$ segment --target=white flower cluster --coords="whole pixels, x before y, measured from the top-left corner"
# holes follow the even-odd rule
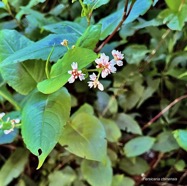
[[[2,121],[4,120],[2,119],[5,115],[5,113],[3,112],[1,113],[0,114],[0,130],[1,128],[4,132],[4,134],[8,134],[14,130],[15,126],[15,124],[19,124],[20,123],[20,119],[14,119],[10,120],[9,116],[6,121]]]
[[[122,66],[124,57],[122,53],[116,50],[113,50],[112,52],[113,58],[110,62],[109,59],[110,58],[103,53],[101,53],[100,57],[95,60],[96,65],[96,69],[90,71],[97,71],[98,73],[98,75],[97,76],[94,72],[92,75],[89,75],[90,79],[90,81],[88,81],[88,86],[91,88],[97,88],[102,91],[104,90],[104,88],[102,84],[101,84],[99,80],[100,74],[102,78],[104,78],[110,74],[113,73],[115,73],[117,69],[116,70],[115,65],[120,66]],[[85,74],[83,74],[81,70],[78,70],[78,66],[77,62],[73,62],[71,66],[72,68],[73,69],[68,71],[68,72],[71,76],[68,80],[69,83],[73,83],[78,77],[80,80],[81,81],[85,79]]]

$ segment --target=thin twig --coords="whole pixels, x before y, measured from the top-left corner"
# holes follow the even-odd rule
[[[124,10],[122,19],[115,29],[110,36],[108,36],[106,40],[103,41],[99,47],[95,49],[95,50],[96,53],[100,52],[100,51],[111,39],[116,33],[120,28],[125,20],[126,20],[130,13],[133,7],[135,1],[132,2],[128,11],[127,13],[128,3],[130,1],[126,0]]]
[[[143,130],[147,128],[154,122],[159,118],[173,106],[180,101],[187,98],[187,94],[185,95],[184,95],[180,97],[177,98],[166,107],[159,113],[153,118],[145,125],[144,126],[142,129]]]
[[[156,168],[163,157],[164,155],[164,153],[159,153],[158,157],[157,157],[156,161],[154,161],[150,168],[150,170],[143,176],[142,180],[141,180],[135,184],[137,185],[135,186],[139,186],[145,179],[146,178],[150,175],[152,171]]]

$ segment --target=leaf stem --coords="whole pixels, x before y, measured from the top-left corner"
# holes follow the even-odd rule
[[[126,20],[130,13],[132,9],[135,2],[135,0],[133,1],[132,2],[128,11],[127,13],[128,5],[129,0],[126,0],[125,3],[125,5],[122,19],[115,29],[110,36],[107,37],[107,39],[103,41],[99,47],[95,49],[95,52],[98,52],[96,53],[100,52],[100,51],[111,39],[121,27],[124,21]]]
[[[54,50],[54,46],[56,45],[53,45],[53,46],[48,57],[46,62],[45,71],[47,79],[51,78],[50,77],[49,72],[49,64],[50,58]]]
[[[20,109],[21,111],[21,108],[19,104],[12,98],[7,94],[8,93],[3,90],[5,90],[2,86],[0,90],[0,95],[5,99],[11,103],[14,107],[15,109],[19,111]]]

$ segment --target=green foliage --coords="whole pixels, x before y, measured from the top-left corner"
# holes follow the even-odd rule
[[[62,170],[64,171],[55,171],[49,174],[49,186],[58,186],[59,184],[63,186],[71,185],[71,183],[75,180],[76,176],[75,172],[74,171],[71,167],[67,167]]]
[[[96,162],[92,161],[84,160],[81,165],[81,170],[83,174],[85,179],[91,184],[89,185],[97,186],[101,184],[101,185],[106,186],[111,185],[112,179],[112,170],[110,160],[107,158],[105,162],[101,163],[100,162]]]
[[[45,94],[49,94],[54,92],[56,91],[64,85],[68,80],[70,76],[71,75],[67,73],[70,69],[71,71],[71,65],[73,61],[76,61],[78,63],[78,67],[80,70],[88,65],[94,60],[95,60],[97,56],[92,50],[84,48],[79,47],[75,47],[75,48],[68,50],[68,52],[62,57],[64,58],[59,59],[56,63],[52,68],[50,74],[50,78],[43,81],[38,84],[38,90]],[[81,57],[80,55],[81,53]]]
[[[91,160],[101,161],[105,161],[106,153],[106,139],[105,141],[106,136],[104,128],[100,122],[97,118],[89,114],[83,112],[83,113],[80,112],[73,117],[72,121],[66,125],[64,130],[59,141],[62,146],[66,146],[67,145],[66,149],[72,153],[83,158],[85,158]]]
[[[127,142],[124,147],[124,151],[126,156],[129,157],[134,157],[142,154],[150,150],[154,143],[155,139],[151,137],[145,136],[139,136],[141,137],[137,137]]]
[[[70,96],[65,88],[63,88],[58,91],[54,93],[49,95],[45,95],[36,91],[31,94],[22,112],[22,133],[23,139],[28,149],[39,158],[38,168],[40,168],[43,163],[45,159],[54,147],[59,140],[61,135],[63,131],[63,127],[66,123],[69,117],[70,111]]]
[[[140,134],[141,136],[142,132],[141,129],[138,124],[132,117],[128,115],[123,113],[119,113],[117,116],[116,121],[118,125],[121,130],[129,132],[135,134]]]
[[[156,183],[145,178],[178,178],[176,182],[169,180],[163,181],[163,185],[185,185],[187,144],[186,115],[187,48],[186,44],[187,36],[186,21],[187,0],[176,1],[168,0],[163,1],[155,0],[122,0],[118,1],[102,0],[63,0],[57,1],[35,0],[1,0],[0,5],[0,168],[0,186],[9,185],[30,186],[45,185],[54,186],[58,185],[67,186],[119,186],[152,185]]]
[[[93,50],[98,42],[100,37],[101,27],[101,25],[99,24],[97,25],[89,26],[83,34],[77,41],[75,46],[85,48],[91,49]]]
[[[173,133],[175,138],[179,145],[179,146],[185,150],[187,150],[187,142],[186,144],[187,138],[187,131],[185,130],[175,130],[177,131],[173,131],[175,132]]]
[[[5,186],[9,184],[13,179],[18,177],[22,172],[27,161],[28,157],[29,154],[27,150],[22,148],[17,148],[16,150],[9,158],[3,166],[0,171],[0,184],[1,186]]]
[[[130,186],[134,186],[135,182],[133,181],[134,180],[128,177],[124,177],[124,175],[116,175],[113,177],[112,186],[122,186],[126,185]]]
[[[147,162],[143,159],[139,157],[138,157],[134,160],[135,159],[131,159],[123,158],[120,163],[120,169],[129,174],[130,175],[137,175],[147,172],[149,169],[150,168]]]

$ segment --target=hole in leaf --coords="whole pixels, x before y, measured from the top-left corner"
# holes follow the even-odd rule
[[[38,149],[39,157],[42,153],[42,150],[40,149]]]

